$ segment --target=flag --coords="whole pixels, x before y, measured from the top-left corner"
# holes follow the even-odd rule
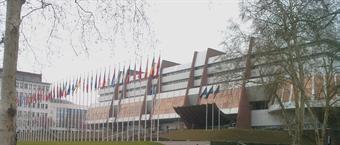
[[[154,61],[154,56],[153,58],[150,71],[150,76],[148,77],[152,77],[150,78],[154,77],[154,68],[155,70]]]
[[[147,79],[148,75],[148,58],[147,60],[146,69],[144,79]]]
[[[110,84],[110,76],[111,72],[109,68],[109,71],[107,75],[107,80],[105,86],[109,86]]]
[[[97,88],[98,90],[101,86],[101,73],[99,73],[99,78],[97,86],[96,90]]]
[[[66,90],[67,92],[66,87],[67,89],[67,81],[64,82],[63,90],[62,93],[63,91],[63,96],[66,97],[67,96],[66,92],[67,94]]]
[[[97,89],[97,72],[96,75],[95,80],[93,80],[94,82],[94,89]]]
[[[86,87],[86,93],[90,92],[89,91],[89,75],[87,76]]]
[[[61,97],[59,95],[59,84],[57,82],[56,87],[56,98],[57,98]]]
[[[91,73],[91,80],[89,90],[90,91],[94,90],[93,89],[93,73]]]
[[[48,92],[47,97],[47,101],[51,100],[52,98],[52,92]]]
[[[134,65],[133,77],[133,81],[137,80],[136,79],[136,62]]]
[[[125,83],[124,80],[125,80],[124,75],[125,77],[125,65],[123,68],[122,77],[120,81],[119,79],[119,83],[122,82],[120,83]]]
[[[70,95],[71,93],[71,87],[72,83],[70,79],[68,86],[67,93],[67,95]]]
[[[114,69],[112,78],[111,83],[112,87],[114,87],[115,83],[115,69]]]
[[[207,94],[207,88],[203,89],[205,90],[200,94],[200,98],[201,97]]]
[[[77,83],[77,88],[80,89],[81,85],[81,76],[80,76]]]
[[[52,91],[53,95],[52,93],[53,98],[56,98],[56,94],[55,89],[56,91],[56,85],[54,83]]]
[[[126,73],[125,82],[126,83],[128,84],[130,80],[130,64],[129,66]]]
[[[33,103],[36,103],[37,101],[37,93],[35,92],[33,96]],[[60,88],[60,87],[59,86],[59,88]]]
[[[72,91],[71,91],[73,95],[76,89],[77,83],[78,82],[76,78],[76,80],[72,80],[74,81],[72,87]]]
[[[59,97],[60,99],[63,95],[63,88],[61,87],[65,87],[60,84],[59,89]]]
[[[86,92],[86,77],[83,78],[83,83],[82,88],[83,92]]]
[[[140,63],[139,72],[138,71],[139,75],[139,80],[143,79],[142,78],[142,71],[141,67],[142,63]]]
[[[105,87],[106,83],[106,68],[104,71],[103,81],[101,86],[102,88]]]
[[[156,73],[155,75],[157,78],[160,72],[160,56],[159,56],[156,69]]]
[[[206,97],[207,99],[212,92],[213,94],[213,85],[209,90],[207,94],[206,93]]]

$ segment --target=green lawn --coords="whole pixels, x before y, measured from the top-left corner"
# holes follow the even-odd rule
[[[275,144],[282,145],[286,145],[290,143],[290,138],[288,135],[287,131],[262,130],[258,129],[233,129],[210,130],[205,131],[200,129],[171,131],[169,133],[165,133],[161,135],[162,138],[170,140],[191,140],[212,141],[228,141],[235,142],[252,143]],[[309,145],[314,143],[308,138],[312,138],[314,136],[307,138],[306,135],[303,139],[303,145]]]
[[[16,145],[162,145],[162,144],[154,142],[18,142],[18,144]]]
[[[206,131],[204,130],[194,129],[196,130],[191,130],[173,131],[163,135],[162,137],[167,138],[171,140],[200,140],[221,141],[240,141],[244,143],[256,143],[277,144],[289,144],[289,137],[287,133],[288,132],[282,131],[262,130],[248,129],[234,129],[210,130]]]

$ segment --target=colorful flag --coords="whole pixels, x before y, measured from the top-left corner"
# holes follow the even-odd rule
[[[154,56],[153,58],[150,71],[150,76],[148,77],[152,77],[150,78],[154,77],[154,68],[155,70],[154,61]]]
[[[139,80],[143,79],[142,78],[142,68],[141,67],[142,63],[140,63],[139,72],[138,71],[139,75]]]
[[[86,89],[86,93],[90,92],[89,91],[89,75],[87,76]]]
[[[111,75],[110,67],[107,75],[107,80],[105,86],[109,86],[110,84],[110,73]]]
[[[101,73],[99,73],[99,78],[97,86],[96,90],[97,88],[98,90],[101,86]]]
[[[57,82],[56,87],[56,98],[57,98],[61,97],[59,95],[59,84]]]
[[[209,90],[205,97],[208,98],[211,93],[213,93],[213,85]]]
[[[125,83],[129,83],[130,79],[130,64],[127,70],[125,79]]]
[[[93,73],[91,73],[91,80],[89,90],[90,91],[94,90],[93,89],[93,84],[94,86],[93,81]]]
[[[133,77],[133,81],[137,80],[136,79],[136,62],[134,65]]]
[[[115,69],[114,69],[112,78],[111,83],[112,87],[114,87],[115,83]]]
[[[96,75],[94,82],[94,89],[97,89],[97,72]]]
[[[62,89],[63,87],[61,81],[58,86],[59,86],[57,92],[58,90],[58,98],[61,98],[62,96]],[[35,93],[36,93],[36,92],[35,91]]]
[[[67,96],[66,92],[67,94],[67,89],[66,91],[67,85],[67,81],[64,82],[63,90],[62,93],[63,91],[63,96],[66,97]]]
[[[104,71],[103,81],[101,86],[102,88],[105,87],[106,83],[106,68]]]
[[[156,74],[155,74],[156,76],[157,78],[160,72],[160,56],[159,56],[156,69]]]
[[[207,94],[207,86],[202,93],[200,94],[200,98],[201,97]]]
[[[82,88],[83,92],[86,92],[86,77],[83,78],[83,83]]]
[[[70,95],[71,93],[71,89],[72,81],[70,79],[69,82],[67,91],[67,95]]]
[[[125,65],[123,68],[122,77],[120,81],[119,79],[119,83],[125,83],[124,80],[125,80],[124,75],[125,77]]]
[[[72,87],[72,91],[71,91],[73,95],[76,89],[77,82],[78,82],[76,78],[76,80],[72,80],[74,81]]]
[[[147,60],[146,69],[144,79],[147,79],[148,75],[148,58]]]
[[[81,76],[80,76],[77,83],[77,88],[80,88],[81,86]]]
[[[52,94],[53,98],[56,98],[56,94],[55,89],[56,91],[56,85],[55,84],[53,85]]]

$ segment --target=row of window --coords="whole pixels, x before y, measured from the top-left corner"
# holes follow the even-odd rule
[[[35,90],[48,91],[49,89],[49,85],[41,85],[43,84],[39,85],[35,83],[26,82],[18,81],[17,81],[16,84],[16,88],[27,89],[31,90]]]

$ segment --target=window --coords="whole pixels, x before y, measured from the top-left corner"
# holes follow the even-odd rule
[[[257,110],[268,109],[267,101],[256,101],[254,102],[250,102],[252,109],[253,110]]]

